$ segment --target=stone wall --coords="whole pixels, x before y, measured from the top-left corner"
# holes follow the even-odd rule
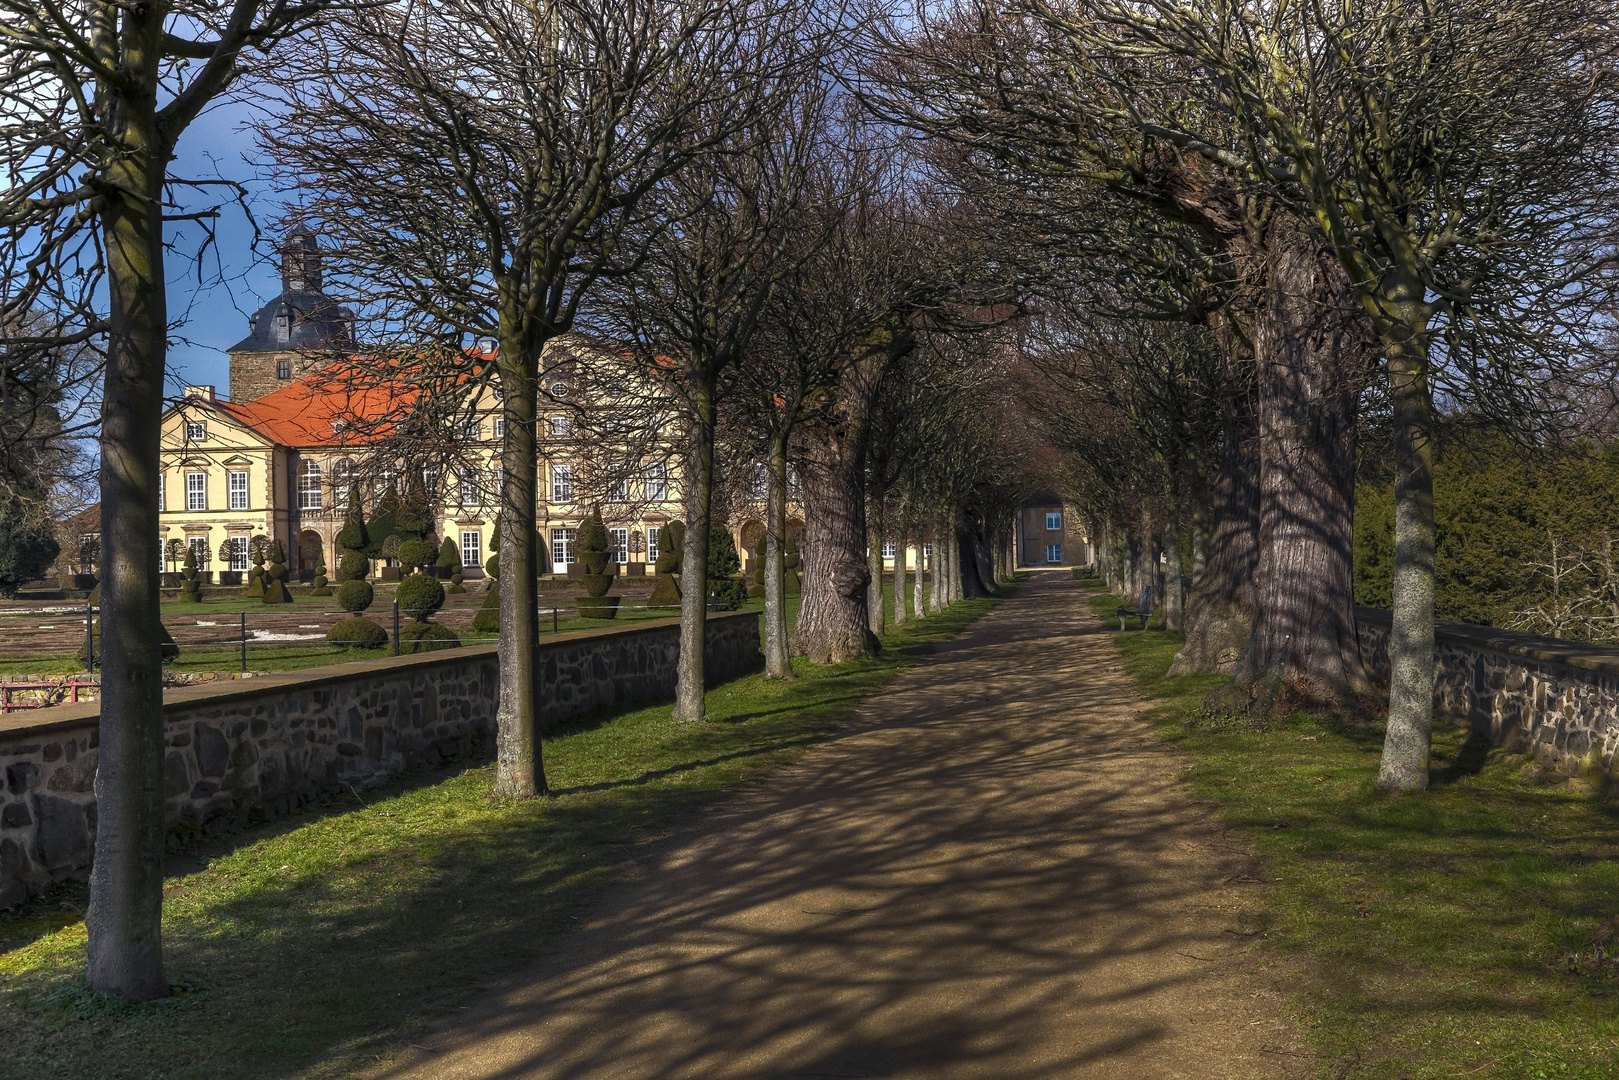
[[[1550,769],[1606,787],[1619,777],[1619,649],[1460,623],[1438,622],[1436,630],[1435,714],[1466,722],[1496,745],[1529,755]],[[1392,615],[1386,610],[1357,608],[1362,654],[1375,677],[1387,686],[1389,675],[1388,646]]]
[[[165,694],[165,797],[170,847],[286,814],[321,794],[377,785],[411,768],[438,765],[492,753],[498,674],[496,646],[484,645],[427,654],[368,661],[170,691]],[[58,881],[87,873],[93,847],[99,714],[97,702],[37,709],[0,720],[0,907],[14,905]],[[673,696],[679,636],[677,619],[543,637],[543,716],[547,725],[601,710]],[[730,679],[753,669],[760,661],[758,613],[711,614],[705,660],[710,680]]]

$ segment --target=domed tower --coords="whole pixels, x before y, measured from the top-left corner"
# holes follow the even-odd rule
[[[314,232],[299,224],[288,233],[280,245],[282,292],[251,317],[249,335],[230,349],[230,398],[235,403],[257,399],[328,363],[332,352],[353,349],[355,313],[324,294],[320,251]]]

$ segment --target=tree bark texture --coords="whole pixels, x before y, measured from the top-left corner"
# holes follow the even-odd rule
[[[867,516],[866,556],[869,579],[867,590],[867,607],[868,627],[874,635],[881,636],[886,630],[886,620],[882,547],[884,534],[881,513],[880,502],[873,501]]]
[[[793,642],[793,651],[818,663],[834,663],[875,655],[878,646],[869,626],[867,591],[871,577],[866,554],[864,451],[868,428],[867,402],[851,394],[842,421],[806,425],[802,484],[805,504],[805,538],[801,553],[803,580],[802,600]]]
[[[151,101],[130,107],[124,137],[130,154],[110,169],[102,229],[109,284],[109,326],[99,446],[103,557],[100,642],[102,670],[94,854],[87,916],[89,988],[139,1002],[169,994],[162,959],[161,916],[165,836],[163,762],[165,747],[158,568],[160,527],[157,496],[167,328],[161,205],[167,164],[155,123],[142,127],[139,120],[151,120]],[[162,23],[149,18],[148,46],[155,66]]]
[[[514,317],[502,321],[511,329],[502,335],[502,356],[513,360],[500,366],[505,426],[502,459],[500,574],[499,698],[496,715],[497,757],[492,796],[501,799],[528,798],[548,794],[540,742],[542,723],[539,706],[542,693],[539,668],[539,537],[537,521],[538,469],[536,429],[539,350],[527,347]]]
[[[705,719],[705,656],[710,522],[713,490],[716,405],[711,387],[692,388],[692,412],[685,474],[687,526],[684,543],[681,585],[680,644],[674,719],[693,723]]]
[[[1165,571],[1165,585],[1163,597],[1163,617],[1164,629],[1170,632],[1181,632],[1184,628],[1184,575],[1182,541],[1178,530],[1170,529],[1164,537]]]
[[[926,617],[925,588],[926,569],[924,565],[924,547],[927,532],[923,529],[918,532],[916,547],[916,569],[912,590],[912,610],[914,616],[918,621]]]
[[[1419,791],[1427,788],[1431,745],[1434,685],[1435,519],[1433,496],[1433,451],[1430,435],[1431,395],[1425,362],[1409,347],[1389,350],[1388,364],[1393,410],[1396,476],[1395,491],[1395,555],[1390,660],[1389,716],[1378,779],[1380,789],[1393,792]]]
[[[773,439],[768,477],[766,518],[765,595],[765,653],[767,677],[789,679],[794,677],[790,662],[785,597],[784,545],[786,534],[787,435],[783,431]]]
[[[931,549],[930,564],[930,587],[928,599],[930,611],[935,612],[942,610],[945,602],[945,582],[947,575],[943,534],[940,524],[939,518],[936,514],[930,520]]]
[[[1261,714],[1314,706],[1335,706],[1365,694],[1370,686],[1360,659],[1353,609],[1352,534],[1357,410],[1369,356],[1370,326],[1344,275],[1325,247],[1284,215],[1270,225],[1266,247],[1270,305],[1256,325],[1255,351],[1258,386],[1260,529],[1253,627],[1232,684],[1221,692],[1222,700]]]
[[[897,533],[895,545],[894,596],[894,622],[896,626],[907,624],[907,612],[908,540],[905,529],[901,528]]]

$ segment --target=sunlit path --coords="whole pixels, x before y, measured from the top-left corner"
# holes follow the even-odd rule
[[[1155,740],[1121,674],[1113,648],[1067,572],[1038,574],[1020,594],[864,706],[859,722],[717,816],[698,836],[645,856],[635,881],[618,889],[526,979],[495,992],[373,1076],[395,1078],[684,1078],[893,1077],[897,1078],[1246,1077],[1303,1073],[1307,1060],[1279,1015],[1279,998],[1248,947],[1258,909],[1253,860],[1175,780],[1182,760]]]

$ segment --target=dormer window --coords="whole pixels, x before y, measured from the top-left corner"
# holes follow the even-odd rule
[[[190,442],[200,442],[206,439],[206,428],[204,422],[196,421],[185,421],[185,439]]]

